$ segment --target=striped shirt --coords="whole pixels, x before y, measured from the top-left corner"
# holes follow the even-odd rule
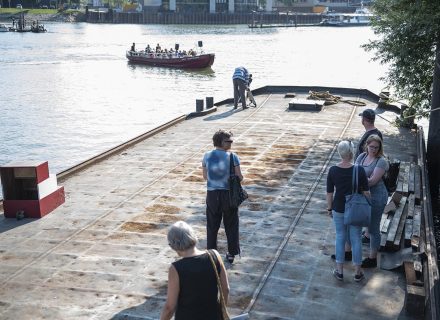
[[[247,84],[248,84],[249,80],[249,73],[247,69],[243,67],[237,67],[234,71],[234,73],[232,79],[239,79],[243,81]]]

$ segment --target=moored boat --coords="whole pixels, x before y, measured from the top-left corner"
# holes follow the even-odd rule
[[[370,20],[375,16],[366,8],[363,7],[356,9],[355,13],[347,14],[349,13],[331,13],[327,14],[325,19],[321,21],[320,25],[323,26],[366,26],[370,24]]]
[[[9,28],[4,24],[0,24],[0,32],[8,32],[9,30]]]
[[[32,25],[31,30],[31,32],[36,33],[42,33],[47,32],[47,31],[44,26],[45,25],[41,25],[37,23],[37,24]]]
[[[211,66],[214,62],[215,54],[211,53],[204,53],[192,55],[185,55],[178,53],[158,53],[142,51],[136,51],[130,50],[126,52],[126,56],[129,61],[133,63],[146,64],[146,65],[166,67],[177,68],[205,68]]]

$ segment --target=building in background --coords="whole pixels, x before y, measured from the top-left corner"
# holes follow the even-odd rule
[[[144,9],[151,12],[158,11],[170,11],[178,13],[224,13],[247,12],[258,9],[257,0],[144,0]],[[271,4],[273,0],[267,0],[267,2]]]
[[[208,13],[236,13],[265,12],[269,13],[274,12],[286,12],[288,11],[310,13],[324,13],[328,11],[347,12],[354,12],[355,8],[360,6],[367,1],[357,0],[139,0],[137,1],[130,1],[122,5],[122,1],[118,1],[119,5],[118,7],[120,11],[129,12],[139,12],[139,9],[149,13],[162,12],[174,12],[183,14]],[[110,0],[89,0],[89,6],[94,7],[108,7]]]
[[[345,12],[354,12],[357,7],[361,7],[363,5],[367,5],[371,3],[371,1],[359,0],[295,0],[289,1],[277,0],[273,5],[274,9],[278,11],[285,11],[289,10],[297,12],[312,13],[323,13],[328,10],[328,11]]]

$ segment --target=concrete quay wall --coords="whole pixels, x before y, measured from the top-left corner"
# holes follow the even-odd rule
[[[170,12],[158,13],[136,12],[124,13],[120,13],[112,11],[107,12],[89,11],[86,15],[85,22],[94,23],[119,23],[142,24],[252,24],[253,22],[259,24],[272,24],[311,25],[317,25],[322,21],[323,16],[319,14],[315,14],[293,13],[289,15],[271,14],[234,13],[174,13]]]

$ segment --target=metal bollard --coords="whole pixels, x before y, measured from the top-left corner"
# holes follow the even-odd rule
[[[204,100],[202,99],[196,99],[196,112],[202,112],[204,108]]]
[[[214,104],[213,103],[214,99],[213,101],[213,97],[206,97],[206,108],[208,109],[212,108]]]

